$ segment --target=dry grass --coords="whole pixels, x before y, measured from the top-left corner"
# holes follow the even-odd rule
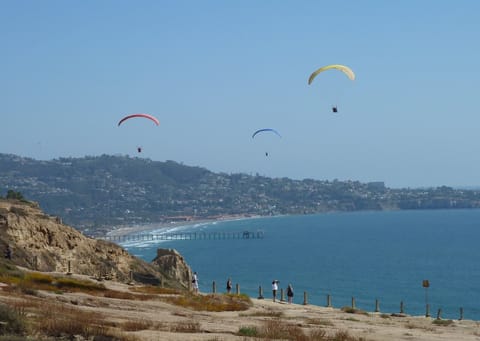
[[[245,295],[222,295],[224,294],[196,295],[187,293],[180,296],[167,297],[161,298],[164,300],[175,305],[199,311],[213,311],[217,312],[224,311],[242,311],[247,309],[253,305],[249,297]]]
[[[279,319],[270,320],[264,321],[263,325],[259,328],[253,326],[251,327],[241,327],[237,334],[242,336],[259,338],[269,340],[281,340],[304,341],[366,341],[365,339],[353,337],[346,331],[339,331],[332,335],[329,335],[324,329],[318,328],[311,329],[306,334],[303,329],[297,325],[291,324]]]
[[[269,339],[274,339],[301,340],[308,340],[300,327],[283,321],[279,319],[269,320],[265,321],[261,329],[258,336]]]
[[[186,321],[182,322],[178,322],[170,325],[170,331],[174,332],[185,333],[196,333],[201,332],[200,323],[196,321]]]
[[[16,291],[33,296],[37,296],[39,290],[49,291],[61,294],[63,292],[80,292],[96,296],[103,296],[108,298],[112,298],[128,300],[148,300],[155,299],[159,293],[172,293],[176,291],[163,288],[147,287],[136,288],[136,292],[144,292],[147,294],[138,294],[113,290],[107,289],[103,284],[99,284],[93,281],[87,280],[83,280],[70,277],[53,276],[37,272],[31,272],[27,273],[19,272],[14,274],[10,273],[4,274],[0,277],[0,281],[12,285],[6,290]]]
[[[57,292],[65,291],[74,292],[83,292],[91,294],[97,294],[106,291],[105,286],[96,283],[92,281],[82,280],[66,277],[58,277],[36,272],[28,272],[26,273],[20,272],[18,273],[8,273],[1,276],[0,280],[4,283],[12,285],[12,289],[18,289],[23,292],[29,294],[35,294],[36,290],[41,290]]]
[[[80,335],[85,338],[92,338],[109,340],[128,341],[140,341],[136,338],[122,333],[113,329],[114,325],[106,321],[105,317],[101,314],[94,312],[81,310],[75,307],[62,304],[49,302],[39,298],[30,298],[26,300],[13,301],[14,303],[0,305],[0,320],[7,321],[4,330],[0,330],[0,335],[8,335],[5,340],[15,340],[10,334],[19,335],[35,335],[35,340],[44,340],[62,338],[68,339],[76,335]],[[27,340],[26,336],[23,340]]]
[[[2,324],[0,324],[0,335],[9,334],[21,334],[25,333],[27,329],[26,318],[25,310],[22,307],[10,306],[2,304],[0,306],[0,321],[2,321]]]
[[[147,330],[152,328],[154,324],[150,321],[144,320],[132,320],[134,321],[129,321],[125,322],[120,325],[120,328],[125,331],[134,331]]]
[[[102,315],[94,312],[87,312],[74,308],[59,304],[54,304],[50,303],[45,307],[41,313],[37,315],[35,329],[43,334],[56,337],[66,335],[81,335],[87,337],[106,334],[107,326],[101,324],[103,317]]]

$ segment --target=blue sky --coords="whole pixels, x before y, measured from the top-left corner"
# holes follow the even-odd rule
[[[263,1],[253,0],[231,1],[0,1],[0,113],[2,120],[1,152],[42,159],[108,154],[132,155],[160,161],[172,160],[218,172],[255,174],[300,179],[383,181],[390,187],[457,186],[480,186],[479,121],[479,72],[476,64],[480,58],[480,2],[463,0],[347,1]],[[316,68],[335,63],[349,65],[358,77],[352,82],[340,72],[329,71],[319,75],[311,85],[307,84],[308,77]],[[158,127],[145,119],[130,120],[118,128],[117,123],[124,115],[149,112],[161,121]],[[283,137],[266,134],[252,140],[252,132],[262,128],[275,128]],[[339,114],[331,113],[331,105],[338,105]],[[137,154],[136,147],[142,145],[143,153]]]

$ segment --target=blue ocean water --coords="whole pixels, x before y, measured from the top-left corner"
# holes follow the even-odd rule
[[[427,210],[422,211],[400,211],[333,213],[314,215],[284,216],[227,221],[181,227],[182,231],[263,231],[264,239],[191,240],[132,242],[122,244],[130,252],[149,262],[155,258],[157,248],[174,248],[182,254],[191,268],[199,274],[200,291],[211,292],[213,280],[217,283],[217,291],[223,291],[227,278],[231,277],[234,284],[239,283],[241,292],[257,298],[260,285],[264,290],[265,298],[271,299],[271,282],[275,279],[280,280],[280,288],[285,288],[291,282],[295,290],[294,302],[302,304],[304,291],[308,293],[308,303],[325,306],[329,294],[334,307],[350,306],[353,296],[356,302],[356,307],[368,311],[375,311],[375,299],[379,300],[381,313],[400,313],[400,302],[403,301],[404,313],[412,315],[425,315],[427,300],[431,315],[436,316],[438,309],[442,309],[442,318],[459,319],[459,310],[463,307],[465,319],[480,320],[480,215],[480,210]],[[422,285],[422,280],[429,280],[430,286],[427,290]]]

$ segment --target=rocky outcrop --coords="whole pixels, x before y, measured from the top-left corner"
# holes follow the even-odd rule
[[[192,272],[190,268],[187,264],[184,259],[176,250],[172,249],[157,249],[157,256],[152,262],[152,264],[169,278],[181,284],[183,287],[188,288],[191,286],[191,280],[193,277]]]
[[[148,263],[130,254],[123,248],[113,243],[88,237],[72,227],[62,224],[61,219],[44,214],[37,204],[15,200],[0,199],[0,247],[4,250],[8,244],[12,250],[12,260],[18,265],[35,270],[51,272],[72,272],[97,277],[110,278],[122,281],[133,281],[177,288],[189,288],[189,283],[181,276],[182,272],[187,274],[191,272],[188,266],[177,252],[168,251],[169,256],[167,261]],[[173,268],[169,268],[167,264],[172,264]]]

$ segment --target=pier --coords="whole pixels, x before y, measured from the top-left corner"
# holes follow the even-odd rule
[[[98,238],[116,243],[142,241],[154,241],[183,240],[217,240],[240,239],[248,240],[251,239],[264,239],[264,231],[213,231],[211,232],[172,232],[153,234],[138,234],[116,235],[109,235]]]

